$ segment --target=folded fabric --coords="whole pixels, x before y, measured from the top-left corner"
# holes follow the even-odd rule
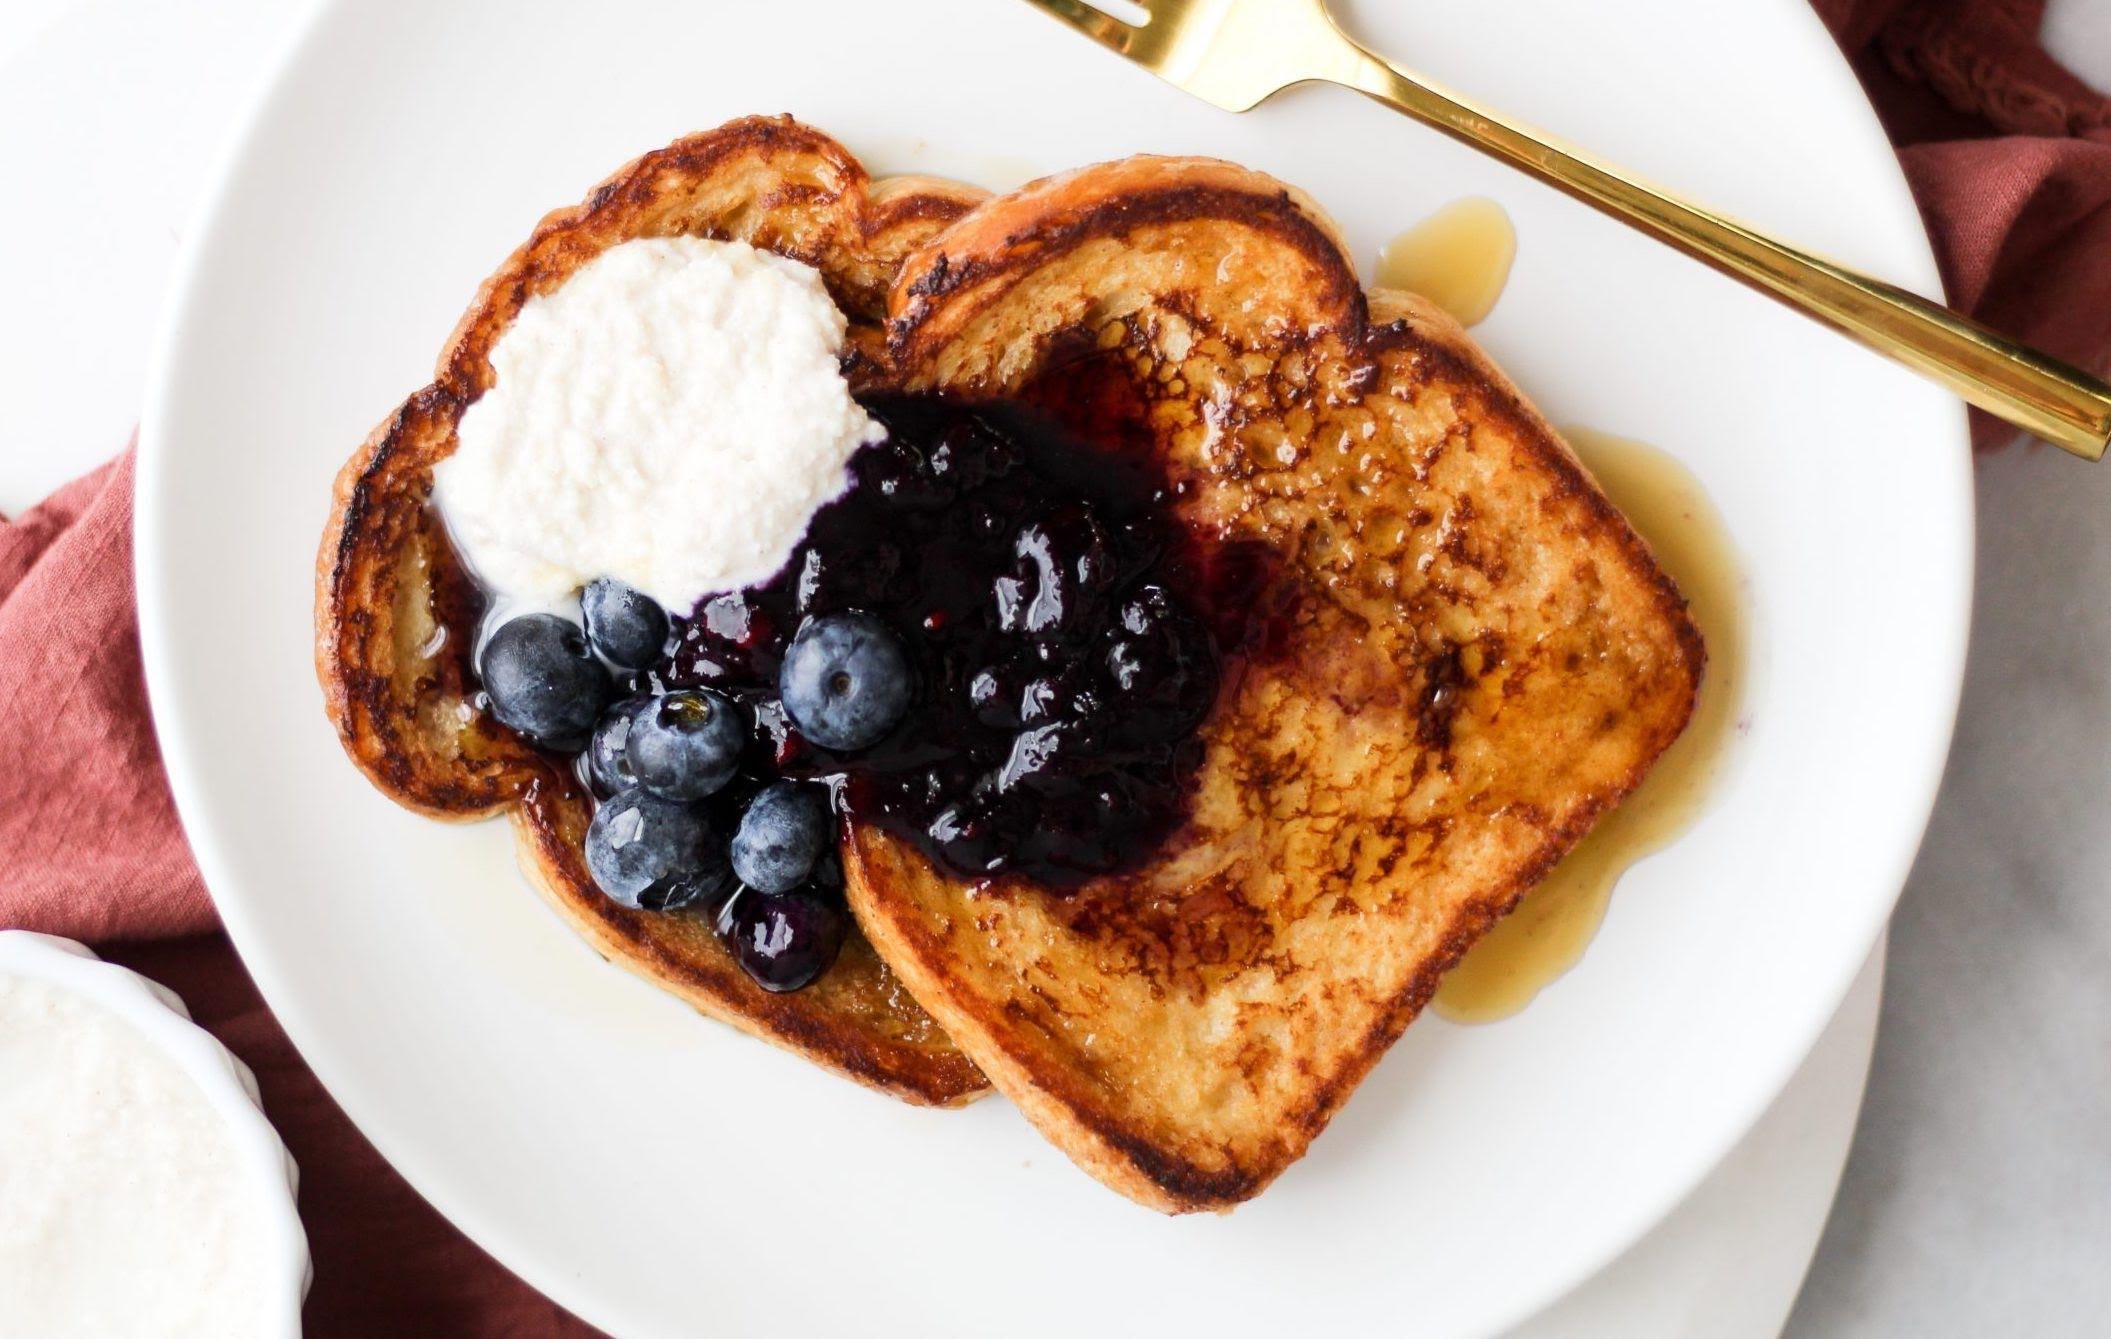
[[[2037,41],[2046,0],[1813,0],[1856,67],[1894,143],[1929,229],[1952,303],[1988,325],[2100,375],[2111,373],[2111,101],[2055,62]],[[1974,440],[1983,447],[2009,441],[2015,432],[1989,416],[1974,414]]]
[[[0,871],[0,922],[94,942],[200,933],[218,923],[177,822],[146,709],[132,588],[131,509],[133,458],[130,453],[69,485],[15,523],[0,523],[0,750]]]

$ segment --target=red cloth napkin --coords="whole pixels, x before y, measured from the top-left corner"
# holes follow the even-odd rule
[[[1952,303],[1993,327],[2103,376],[2111,369],[2111,101],[2055,62],[2036,40],[2047,0],[1812,0],[1856,68],[1891,137],[1925,217]],[[1986,415],[1974,414],[1974,439],[1982,448],[2011,440],[2014,430]]]
[[[264,1006],[222,934],[178,828],[146,714],[131,584],[132,459],[129,452],[0,530],[0,923],[72,936],[176,989],[196,1016],[258,1072],[267,1108],[302,1168],[301,1201],[317,1267],[306,1316],[311,1335],[573,1336],[595,1333],[507,1273],[447,1224],[394,1174],[324,1093]],[[1934,237],[1952,298],[1987,322],[2100,372],[2111,357],[2111,105],[2052,62],[2034,42],[2043,0],[1813,0],[1855,62],[1893,135]],[[1982,423],[1982,440],[2004,440],[2007,431]]]

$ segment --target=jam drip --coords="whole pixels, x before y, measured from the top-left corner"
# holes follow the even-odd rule
[[[933,397],[877,396],[862,401],[889,436],[854,459],[852,488],[821,511],[785,569],[765,585],[708,599],[678,624],[672,650],[641,687],[713,687],[747,706],[756,736],[729,804],[771,775],[830,781],[840,811],[909,839],[943,868],[971,879],[1011,873],[1058,888],[1144,862],[1181,822],[1202,746],[1196,732],[1217,698],[1226,626],[1209,588],[1253,583],[1249,554],[1205,552],[1173,517],[1174,490],[1132,443],[1096,446],[1040,411],[1016,404],[972,405]],[[902,725],[875,747],[850,755],[830,754],[798,736],[776,699],[777,674],[788,642],[805,618],[851,611],[877,615],[903,639],[916,675],[915,699]]]

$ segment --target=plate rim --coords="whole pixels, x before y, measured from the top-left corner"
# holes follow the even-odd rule
[[[263,937],[239,898],[221,899],[215,888],[230,881],[218,837],[198,817],[208,803],[170,683],[176,642],[168,599],[153,567],[170,520],[162,500],[172,454],[164,424],[186,326],[206,292],[201,271],[222,217],[235,204],[234,186],[276,107],[337,16],[355,8],[348,0],[310,0],[227,136],[182,244],[150,357],[137,448],[133,568],[147,696],[158,745],[182,826],[225,928],[265,1001],[319,1082],[394,1169],[451,1224],[529,1285],[587,1322],[622,1333],[630,1328],[617,1302],[588,1288],[579,1272],[545,1268],[537,1251],[399,1144],[357,1113],[370,1107],[349,1068],[340,1068],[322,1034],[298,1002],[299,994],[261,945]],[[1949,445],[1927,444],[1927,469],[1937,470],[1946,455],[1959,487],[1957,570],[1941,660],[1949,685],[1930,764],[1915,786],[1902,786],[1919,818],[1888,863],[1887,896],[1870,901],[1869,922],[1823,990],[1806,991],[1804,1015],[1790,1031],[1797,1039],[1764,1074],[1734,1121],[1727,1121],[1686,1176],[1669,1178],[1660,1202],[1641,1202],[1597,1233],[1598,1249],[1579,1253],[1569,1269],[1547,1271],[1539,1287],[1517,1292],[1484,1332],[1499,1335],[1540,1313],[1621,1256],[1690,1195],[1757,1123],[1816,1043],[1889,923],[1933,816],[1962,701],[1976,570],[1976,501],[1967,413],[1956,404]],[[1817,46],[1800,77],[1831,80],[1842,106],[1861,111],[1834,128],[1844,144],[1891,158],[1892,147],[1848,62],[1817,15],[1801,0],[1781,0],[1804,44]],[[1911,246],[1884,259],[1907,288],[1941,296],[1944,291],[1930,239],[1896,159],[1884,180]]]

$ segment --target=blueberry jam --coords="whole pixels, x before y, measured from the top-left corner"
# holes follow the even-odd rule
[[[818,512],[783,572],[761,586],[711,597],[671,623],[666,652],[648,667],[620,672],[592,706],[600,714],[579,767],[604,808],[589,841],[589,863],[614,899],[644,909],[686,907],[712,916],[735,957],[765,989],[799,989],[832,962],[849,925],[832,826],[847,816],[900,835],[956,876],[1019,878],[1055,892],[1145,861],[1180,824],[1202,745],[1197,732],[1219,695],[1223,651],[1264,652],[1267,629],[1254,632],[1259,557],[1236,546],[1199,544],[1171,515],[1178,494],[1128,438],[1140,421],[1103,397],[1058,384],[1049,402],[1063,417],[1019,404],[971,404],[932,397],[878,396],[862,401],[888,436],[853,459],[851,488]],[[547,655],[514,674],[533,688],[571,664]],[[607,613],[592,632],[597,643],[624,628]],[[610,604],[626,620],[653,613]]]
[[[708,686],[748,706],[756,723],[751,766],[782,775],[831,780],[849,814],[907,837],[943,867],[970,878],[1010,873],[1057,888],[1140,861],[1183,817],[1186,779],[1200,757],[1195,731],[1215,699],[1220,671],[1213,629],[1178,593],[1197,583],[1194,546],[1169,515],[1170,490],[1134,456],[1079,440],[1042,415],[1013,405],[972,407],[932,398],[883,397],[865,403],[889,437],[855,459],[853,489],[820,512],[786,569],[767,585],[707,600],[679,630],[658,675],[668,687]],[[788,721],[778,683],[794,634],[813,620],[854,612],[894,629],[911,665],[912,697],[904,722],[868,748],[834,753],[809,741]]]

